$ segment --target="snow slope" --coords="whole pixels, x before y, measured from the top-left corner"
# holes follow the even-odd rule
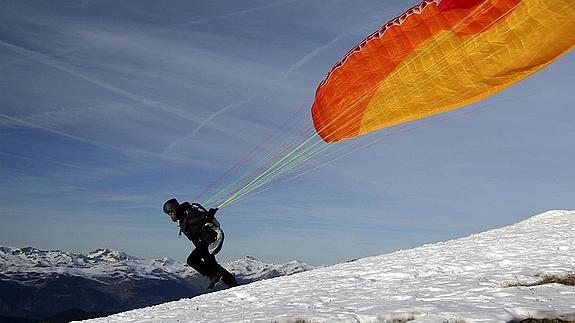
[[[551,284],[534,287],[504,287],[506,282],[536,281],[539,274],[575,272],[575,211],[549,211],[513,225],[455,240],[427,245],[417,248],[317,269],[298,274],[258,282],[218,292],[123,313],[89,322],[294,322],[301,319],[310,322],[382,322],[396,320],[413,320],[417,322],[501,322],[529,317],[552,316],[575,321],[575,287],[556,284]]]
[[[18,248],[0,246],[0,322],[4,322],[2,316],[32,319],[44,319],[68,311],[82,311],[88,313],[114,313],[195,296],[206,293],[209,280],[199,275],[191,268],[183,263],[166,258],[151,260],[137,258],[116,250],[98,249],[86,255],[55,250],[47,251],[30,247]],[[222,265],[235,274],[237,280],[242,284],[283,275],[289,275],[314,268],[296,260],[285,264],[267,264],[251,257],[245,257]],[[215,289],[222,289],[225,284],[219,283]],[[82,314],[74,317],[89,317]]]

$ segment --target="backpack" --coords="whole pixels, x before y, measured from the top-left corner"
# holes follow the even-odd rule
[[[208,219],[208,223],[205,224],[205,229],[202,233],[202,237],[204,241],[209,242],[208,248],[208,252],[212,255],[216,255],[220,251],[223,246],[224,238],[224,233],[221,227],[219,221],[215,218],[215,214],[218,208],[207,210],[201,205],[197,203],[192,203],[191,206],[196,207],[206,215]]]

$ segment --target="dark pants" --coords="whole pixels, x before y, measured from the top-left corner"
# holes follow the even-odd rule
[[[193,268],[199,273],[204,276],[210,276],[214,271],[219,269],[219,265],[216,260],[214,255],[211,255],[208,251],[208,247],[206,246],[204,247],[198,247],[192,251],[187,260],[187,264]]]
[[[193,268],[199,273],[204,276],[210,276],[216,271],[220,271],[222,274],[222,280],[226,285],[231,286],[237,286],[238,284],[235,279],[233,275],[223,267],[216,262],[215,256],[209,253],[207,246],[205,247],[198,247],[192,251],[187,260],[187,264]]]

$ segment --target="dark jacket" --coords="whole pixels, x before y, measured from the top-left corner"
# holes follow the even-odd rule
[[[212,228],[213,226],[215,210],[213,209],[207,210],[199,204],[185,202],[180,205],[179,216],[179,222],[180,232],[184,234],[190,241],[192,241],[197,248],[206,247],[216,240],[217,234]]]

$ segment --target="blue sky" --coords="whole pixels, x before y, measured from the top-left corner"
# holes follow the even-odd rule
[[[161,212],[162,202],[171,197],[191,201],[273,134],[288,139],[295,135],[281,126],[290,121],[307,128],[311,125],[309,112],[317,86],[331,68],[357,42],[416,2],[323,0],[241,1],[222,0],[196,1],[13,1],[4,1],[0,13],[0,167],[1,182],[0,245],[84,252],[101,247],[118,249],[139,257],[185,259],[192,246],[183,238],[177,239],[177,228]],[[226,244],[218,258],[228,261],[248,254],[272,263],[298,259],[313,264],[329,264],[458,237],[509,224],[550,209],[575,209],[575,145],[575,96],[575,55],[570,52],[550,67],[503,92],[463,110],[413,123],[409,132],[383,131],[370,137],[379,142],[307,174],[222,209],[218,215],[226,233]],[[263,146],[245,167],[257,166],[263,155],[282,148],[280,139]],[[235,171],[227,180],[232,181],[243,172]]]

